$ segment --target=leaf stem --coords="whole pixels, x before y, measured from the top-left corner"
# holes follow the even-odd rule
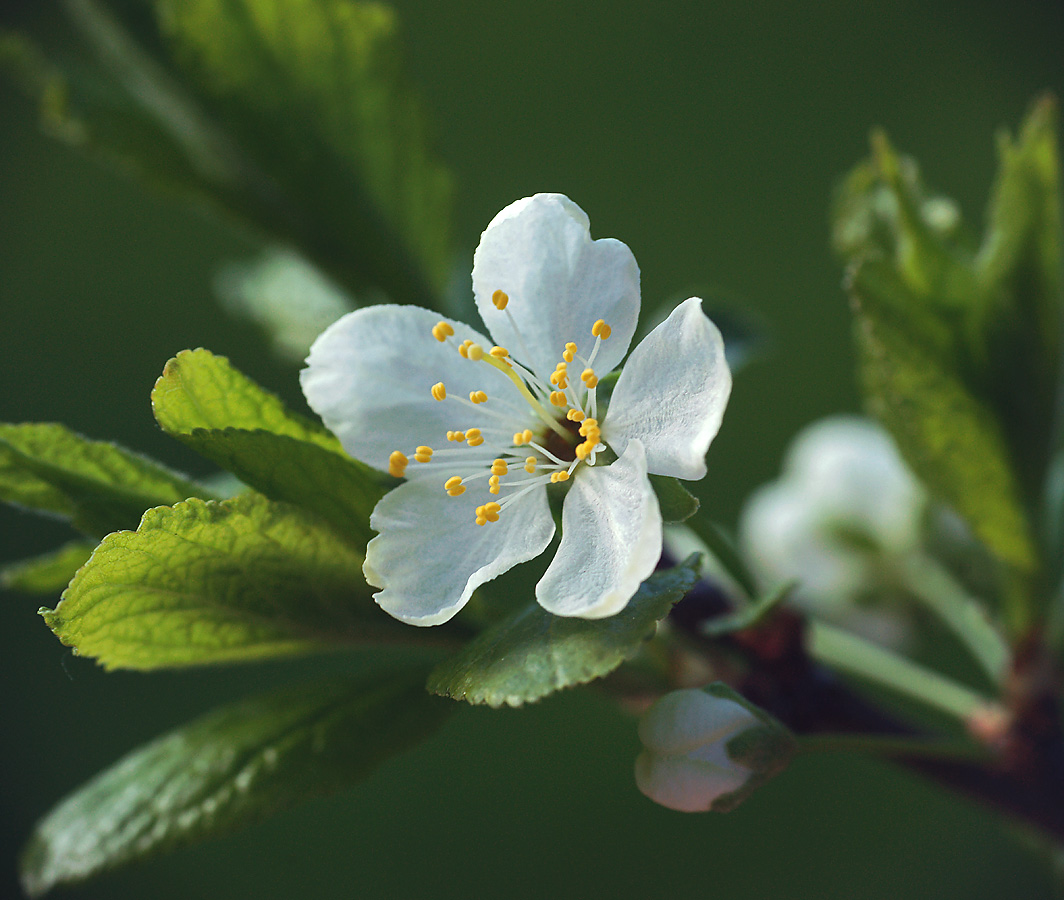
[[[920,665],[855,635],[821,622],[810,622],[807,637],[809,654],[818,661],[833,668],[857,676],[894,691],[965,722],[980,712],[995,707],[995,702],[943,675]]]
[[[897,571],[905,588],[931,612],[958,638],[987,675],[995,686],[1001,686],[1007,673],[1011,658],[1011,651],[1008,644],[989,619],[985,605],[979,600],[971,596],[941,564],[924,553],[914,552],[900,560]]]

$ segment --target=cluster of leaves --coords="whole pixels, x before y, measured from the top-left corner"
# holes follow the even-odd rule
[[[110,443],[93,441],[53,424],[0,424],[0,500],[65,519],[83,537],[48,555],[0,570],[4,586],[62,598],[41,615],[61,641],[106,667],[144,670],[270,659],[340,649],[364,649],[362,674],[282,691],[220,709],[135,751],[65,800],[40,822],[23,857],[23,883],[34,894],[224,831],[364,777],[377,762],[427,736],[455,706],[432,694],[490,705],[517,705],[602,677],[633,656],[698,577],[695,559],[649,578],[624,613],[603,624],[553,618],[529,598],[478,632],[470,621],[438,629],[415,629],[390,619],[375,606],[362,572],[371,509],[394,481],[350,459],[327,430],[294,412],[220,358],[203,349],[182,352],[168,362],[152,393],[153,412],[162,429],[236,478],[232,497]],[[200,201],[269,238],[285,242],[349,289],[373,285],[398,300],[433,305],[448,263],[449,178],[428,147],[421,108],[404,75],[394,14],[386,7],[343,0],[64,0],[75,38],[58,49],[25,33],[0,35],[0,64],[39,101],[44,125],[55,136],[125,166],[152,183]],[[698,505],[672,478],[657,483],[667,517],[683,519]],[[397,643],[424,649],[393,658],[379,649]]]
[[[931,490],[961,514],[997,564],[999,614],[1016,640],[1060,613],[1062,495],[1060,485],[1062,442],[1062,235],[1056,105],[1050,97],[1034,105],[1017,138],[1002,134],[999,141],[1000,167],[981,238],[968,229],[952,201],[928,192],[913,161],[898,154],[882,134],[873,135],[872,157],[848,175],[835,197],[833,239],[836,251],[848,264],[847,286],[854,313],[864,391],[871,410],[890,431],[910,466]]]

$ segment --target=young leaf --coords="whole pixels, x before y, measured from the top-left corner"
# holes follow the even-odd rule
[[[89,440],[57,424],[39,423],[15,424],[0,423],[0,500],[54,514],[70,520],[73,526],[91,536],[101,536],[117,529],[134,527],[147,507],[178,502],[192,496],[210,496],[203,486],[190,481],[148,459],[110,443]]]
[[[431,305],[449,269],[450,177],[430,151],[422,106],[411,86],[404,67],[395,14],[385,6],[341,0],[153,0],[148,13],[90,0],[69,0],[64,6],[85,39],[82,58],[71,64],[68,52],[47,56],[23,39],[0,57],[40,101],[55,134],[114,158],[171,189],[209,200],[299,251],[348,288],[376,284],[396,299]]]
[[[232,473],[249,485],[272,498],[298,504],[317,513],[363,547],[373,535],[368,523],[373,508],[384,492],[382,475],[347,456],[334,436],[321,426],[286,410],[281,401],[230,366],[229,361],[201,349],[183,352],[168,362],[153,391],[152,402],[156,418],[165,431]]]
[[[59,803],[37,826],[21,858],[22,883],[30,896],[40,896],[54,887],[73,884],[133,862],[222,834],[267,817],[310,798],[335,793],[364,779],[377,765],[428,737],[446,717],[451,706],[424,693],[424,669],[382,672],[291,688],[223,707],[136,750]]]
[[[1036,564],[1035,550],[1007,448],[999,423],[986,405],[976,398],[943,358],[918,342],[885,311],[889,308],[878,292],[892,281],[872,274],[883,264],[870,259],[857,270],[849,287],[854,303],[856,337],[861,351],[864,388],[871,409],[888,428],[909,465],[933,492],[950,504],[967,520],[974,532],[997,558],[1022,574],[1031,574]]]
[[[438,665],[429,676],[428,689],[434,693],[475,704],[520,706],[561,689],[603,677],[633,656],[653,633],[656,625],[698,580],[697,557],[692,557],[676,567],[653,574],[642,585],[624,610],[608,618],[596,620],[556,617],[533,603],[484,631],[451,658]]]
[[[66,544],[50,553],[0,567],[0,587],[33,594],[58,594],[65,588],[79,568],[86,562],[96,545],[92,542],[74,541]]]
[[[121,532],[107,536],[71,583],[54,611],[41,610],[46,622],[63,643],[74,647],[77,653],[95,658],[106,668],[142,669],[253,660],[328,649],[342,642],[409,640],[419,634],[382,614],[373,603],[361,571],[362,555],[312,514],[254,493],[221,502],[189,501],[147,511],[137,532]]]

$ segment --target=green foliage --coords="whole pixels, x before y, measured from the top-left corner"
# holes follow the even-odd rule
[[[590,620],[552,616],[534,602],[482,632],[458,653],[435,668],[428,681],[429,691],[474,704],[520,706],[562,689],[601,678],[635,655],[654,632],[656,625],[698,580],[697,557],[691,557],[679,566],[656,573],[646,580],[624,610],[606,619]]]
[[[87,561],[95,546],[92,542],[72,541],[54,551],[40,556],[0,567],[0,587],[33,594],[48,595],[62,592],[79,568]]]
[[[372,509],[384,492],[382,475],[347,456],[334,436],[320,425],[286,410],[282,402],[233,368],[226,359],[200,349],[182,352],[168,362],[152,393],[153,411],[164,430],[271,498],[298,504],[320,515],[363,548],[372,535],[368,522]]]
[[[149,12],[94,0],[69,0],[65,8],[85,41],[79,56],[41,50],[27,36],[9,35],[0,46],[0,61],[41,104],[43,120],[55,136],[119,161],[151,181],[210,202],[299,250],[349,289],[372,283],[399,300],[431,304],[449,268],[450,177],[430,152],[423,111],[405,73],[395,14],[385,6],[344,0],[152,0]]]
[[[793,584],[786,584],[728,613],[704,622],[701,626],[701,633],[709,637],[719,637],[753,627],[765,619],[787,598],[794,586]]]
[[[1006,568],[1002,587],[1014,629],[1029,621],[1033,599],[1054,551],[1039,558],[1035,527],[1042,525],[1048,470],[1060,426],[1058,419],[1062,310],[1062,247],[1055,103],[1047,98],[1036,104],[1015,143],[1006,136],[1000,140],[1000,168],[982,241],[972,239],[952,202],[928,194],[914,162],[898,155],[881,134],[874,137],[872,158],[853,171],[835,195],[833,240],[837,251],[849,264],[848,286],[855,312],[855,332],[861,353],[863,384],[870,408],[891,431],[908,463],[933,491],[965,517],[974,532]]]
[[[55,887],[74,883],[139,860],[233,830],[314,797],[333,793],[364,779],[379,763],[423,740],[437,728],[451,707],[423,692],[424,670],[409,668],[291,688],[223,707],[132,752],[57,805],[37,826],[22,856],[22,882],[30,896],[38,896]]]
[[[649,475],[651,485],[657,497],[663,521],[667,523],[676,523],[684,521],[694,515],[699,510],[699,500],[691,494],[680,480],[672,477],[656,475]]]
[[[410,639],[412,630],[379,613],[361,574],[362,555],[312,514],[290,505],[271,501],[255,493],[220,502],[193,500],[147,511],[137,532],[120,532],[106,537],[71,583],[54,611],[41,610],[46,622],[64,644],[73,646],[79,654],[94,657],[107,668],[145,669],[261,659],[328,649],[343,643]]]
[[[119,529],[135,527],[145,509],[152,506],[169,504],[195,496],[211,496],[204,488],[143,457],[110,443],[89,440],[57,424],[0,424],[0,500],[59,516],[69,520],[74,527],[91,536],[100,536]]]

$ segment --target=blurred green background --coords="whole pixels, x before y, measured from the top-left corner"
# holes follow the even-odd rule
[[[728,297],[770,324],[772,353],[740,376],[700,494],[714,516],[731,525],[749,489],[775,475],[785,443],[803,423],[830,412],[858,409],[841,275],[828,249],[827,208],[833,183],[866,152],[869,127],[883,125],[900,148],[918,158],[930,183],[958,200],[968,219],[978,225],[994,167],[993,132],[1018,123],[1032,97],[1047,88],[1064,97],[1064,8],[1058,3],[817,2],[452,4],[406,0],[396,3],[405,27],[409,65],[432,111],[440,149],[457,176],[456,269],[466,278],[479,232],[502,206],[536,190],[565,191],[590,213],[594,236],[618,236],[632,247],[642,268],[644,312],[692,294]],[[1050,893],[1046,866],[998,817],[889,767],[846,756],[801,761],[732,815],[689,817],[654,807],[635,790],[630,769],[638,746],[632,721],[586,690],[516,711],[462,710],[434,741],[388,764],[358,789],[200,848],[190,849],[70,893],[79,897],[701,897],[754,898],[1039,897]],[[255,252],[257,242],[38,135],[35,111],[6,84],[0,84],[0,419],[61,421],[92,437],[114,439],[198,475],[209,469],[159,432],[147,396],[166,359],[185,347],[206,346],[300,406],[295,368],[276,362],[258,331],[221,313],[210,283],[220,264]],[[33,822],[58,798],[132,747],[216,704],[317,670],[315,662],[148,675],[103,673],[58,644],[37,617],[34,597],[0,596],[0,691],[5,725],[0,743],[0,889],[15,893],[14,858]],[[13,559],[50,549],[68,535],[56,524],[0,508],[0,559]],[[56,11],[23,4],[21,14],[45,19]]]

